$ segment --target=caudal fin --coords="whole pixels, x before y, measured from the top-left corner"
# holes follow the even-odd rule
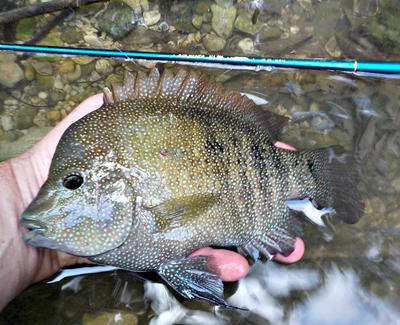
[[[354,159],[344,152],[343,148],[339,146],[332,146],[327,148],[306,151],[302,153],[308,164],[308,168],[312,175],[314,180],[310,195],[317,203],[319,207],[326,208],[333,208],[336,212],[336,216],[345,223],[352,224],[356,223],[361,217],[363,213],[363,204],[360,193],[357,189],[357,185],[359,177],[355,167]]]

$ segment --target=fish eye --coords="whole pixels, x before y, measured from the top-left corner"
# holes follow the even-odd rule
[[[73,190],[78,189],[83,183],[83,178],[81,175],[75,174],[74,174],[67,176],[63,181],[63,186],[68,189]]]

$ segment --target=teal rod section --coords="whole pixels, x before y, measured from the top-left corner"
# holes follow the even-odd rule
[[[7,51],[22,52],[38,54],[57,55],[70,55],[91,56],[130,60],[138,60],[142,59],[163,62],[171,62],[193,64],[218,64],[234,66],[252,67],[255,70],[269,68],[288,68],[305,69],[334,70],[352,72],[361,72],[387,74],[400,74],[400,62],[363,61],[349,60],[298,59],[269,58],[253,57],[245,57],[210,55],[198,55],[150,52],[113,50],[101,49],[43,46],[31,45],[9,44],[4,43],[0,45],[0,50]]]

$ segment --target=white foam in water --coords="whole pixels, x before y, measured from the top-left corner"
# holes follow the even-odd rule
[[[285,204],[291,209],[296,211],[303,212],[309,220],[316,224],[320,226],[325,226],[325,224],[323,220],[322,221],[322,216],[326,215],[327,214],[334,214],[335,210],[332,208],[324,208],[320,210],[316,208],[313,204],[308,198],[303,198],[305,199],[293,200],[289,200],[285,201]]]
[[[151,307],[156,316],[151,319],[149,323],[151,325],[170,325],[179,323],[180,324],[191,325],[200,324],[215,325],[228,324],[226,319],[217,317],[211,313],[202,311],[186,309],[183,305],[179,303],[163,284],[146,281],[144,285],[144,292],[145,298],[151,301]]]

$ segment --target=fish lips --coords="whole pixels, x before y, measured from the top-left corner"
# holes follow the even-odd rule
[[[30,231],[23,235],[23,239],[29,244],[35,247],[40,247],[52,249],[60,249],[59,245],[57,243],[50,239],[45,236],[44,237],[44,233],[42,229],[34,229]]]
[[[23,214],[21,220],[22,225],[30,230],[24,234],[22,238],[29,244],[35,247],[42,247],[51,249],[55,249],[59,248],[57,244],[51,239],[44,235],[47,229],[45,223],[35,218]]]

